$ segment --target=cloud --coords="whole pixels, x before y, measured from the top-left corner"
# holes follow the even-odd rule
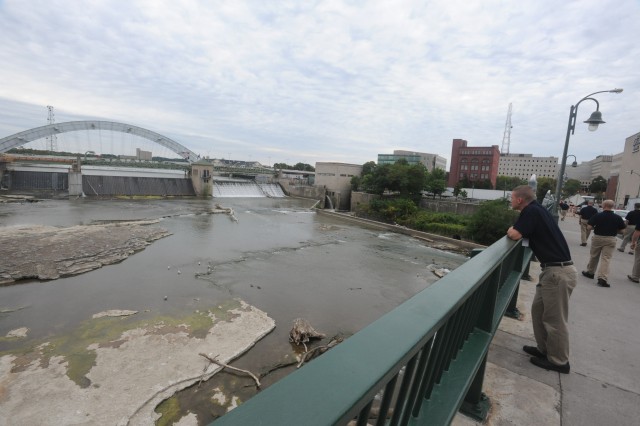
[[[0,98],[0,137],[46,123],[46,105],[55,105],[58,121],[80,116],[126,122],[166,134],[201,154],[278,161],[342,161],[361,164],[398,148],[437,153],[449,159],[452,138],[465,138],[472,146],[501,145],[508,104],[513,101],[511,151],[561,156],[569,107],[588,93],[624,86],[624,94],[598,96],[606,123],[595,135],[577,128],[571,144],[579,147],[580,161],[622,151],[624,138],[637,132],[639,82],[637,76],[640,5],[632,0],[552,2],[548,0],[507,3],[495,0],[474,3],[459,1],[327,1],[319,2],[275,1],[158,1],[98,2],[40,1],[23,2],[12,0],[0,3],[0,55],[9,59],[0,70]],[[579,120],[584,122],[595,105],[587,100],[579,108]],[[13,109],[26,111],[17,117]]]

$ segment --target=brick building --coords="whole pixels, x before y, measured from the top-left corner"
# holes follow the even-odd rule
[[[447,185],[453,187],[458,182],[466,176],[471,181],[477,181],[490,180],[491,184],[495,188],[500,158],[500,154],[498,145],[494,145],[486,147],[467,147],[467,140],[457,139],[453,139],[452,145],[451,166]]]

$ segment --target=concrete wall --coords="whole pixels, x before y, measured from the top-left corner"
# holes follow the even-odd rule
[[[129,196],[196,196],[190,179],[161,178],[132,177],[120,176],[89,176],[85,175],[82,180],[83,182],[83,191],[86,196],[116,196],[120,195]]]
[[[311,186],[303,185],[299,185],[296,179],[280,178],[276,180],[284,190],[285,194],[298,197],[305,198],[320,200],[324,202],[326,194],[326,189],[322,187]]]

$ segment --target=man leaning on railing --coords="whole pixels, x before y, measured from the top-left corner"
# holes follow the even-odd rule
[[[567,242],[550,212],[535,200],[535,193],[529,185],[523,185],[515,188],[512,193],[511,202],[513,209],[520,211],[520,215],[514,225],[508,229],[507,236],[513,240],[525,239],[522,245],[529,245],[539,262],[542,269],[531,309],[532,324],[537,346],[524,346],[523,350],[531,356],[530,363],[542,368],[566,374],[570,373],[568,322],[568,304],[570,296],[577,283],[577,271],[573,264]]]

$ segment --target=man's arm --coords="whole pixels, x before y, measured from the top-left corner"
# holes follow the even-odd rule
[[[507,236],[511,239],[516,241],[521,239],[523,237],[521,233],[512,226],[508,229],[507,234]]]

